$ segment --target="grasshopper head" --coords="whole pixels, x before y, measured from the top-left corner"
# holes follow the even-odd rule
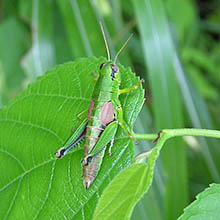
[[[100,65],[101,74],[106,75],[107,75],[111,76],[112,80],[116,80],[114,79],[118,76],[116,75],[119,75],[119,69],[117,65],[116,65],[112,62],[105,62]]]

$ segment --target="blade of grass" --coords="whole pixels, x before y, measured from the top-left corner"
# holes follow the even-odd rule
[[[60,10],[57,4],[56,3],[53,12],[54,34],[55,38],[54,40],[55,48],[56,60],[56,64],[61,64],[68,61],[72,61],[73,59],[71,48],[69,43],[67,39],[68,39],[67,31],[64,24]]]
[[[68,39],[70,43],[72,50],[73,57],[88,56],[94,55],[97,57],[102,56],[106,57],[106,51],[104,43],[99,24],[100,20],[102,22],[104,27],[110,49],[111,54],[115,55],[114,50],[114,45],[112,45],[110,35],[114,37],[115,33],[117,33],[116,24],[112,20],[112,8],[108,4],[109,13],[102,15],[101,13],[101,9],[93,2],[83,0],[83,1],[57,0],[62,15],[68,32]],[[120,56],[120,60],[122,61],[124,65],[130,65],[130,61],[125,49]],[[117,48],[121,47],[121,42],[125,41],[130,33],[127,33],[125,38],[119,40],[120,44],[116,44]],[[102,4],[105,5],[109,3],[105,2]],[[107,25],[106,27],[105,22]]]
[[[7,100],[6,95],[6,91],[7,89],[5,83],[5,74],[2,67],[2,63],[0,61],[0,110],[4,105],[4,104]]]
[[[23,66],[30,78],[32,80],[41,75],[50,68],[54,67],[56,58],[55,57],[55,52],[53,40],[53,21],[52,16],[53,10],[53,6],[52,2],[48,1],[41,0],[27,1],[23,0],[19,2],[20,6],[20,15],[26,19],[30,23],[32,30],[32,48],[23,60]]]
[[[104,22],[108,28],[108,32],[112,37],[112,41],[109,42],[110,46],[116,48],[116,52],[120,49],[122,45],[128,38],[131,33],[131,27],[130,29],[126,28],[128,24],[124,24],[122,17],[123,10],[122,12],[123,7],[121,6],[122,2],[113,0],[111,3],[108,1],[96,1],[96,4],[94,4],[94,7],[98,17],[101,15],[105,22]],[[120,62],[127,66],[132,66],[131,61],[128,53],[127,52],[127,48],[131,47],[132,43],[132,38],[129,43],[120,55],[118,62],[120,59]],[[115,50],[111,50],[111,56],[114,57],[115,55]],[[129,3],[128,1],[127,4]]]
[[[194,127],[201,128],[205,128],[214,129],[215,127],[212,121],[211,117],[209,113],[206,105],[204,101],[203,101],[201,97],[186,78],[182,69],[181,65],[177,56],[175,58],[175,63],[177,71],[177,74],[182,93],[184,98],[185,104],[189,114]],[[219,182],[220,180],[219,171],[218,167],[220,166],[218,154],[217,152],[219,152],[218,146],[219,141],[215,140],[208,140],[203,138],[199,138],[199,139],[201,146],[201,150],[202,152],[208,168],[214,181]]]
[[[89,1],[85,0],[79,1],[61,0],[57,0],[58,5],[61,11],[67,31],[68,35],[68,39],[70,43],[72,51],[73,56],[75,57],[90,56],[94,55],[98,57],[99,56],[106,56],[106,53],[104,45],[103,38],[101,33],[98,19],[93,7]]]
[[[2,90],[1,92],[3,96],[3,104],[7,103],[10,99],[16,95],[23,87],[23,82],[25,78],[25,74],[21,66],[20,61],[25,52],[28,48],[30,41],[27,30],[25,26],[17,17],[13,16],[9,16],[9,17],[1,22],[0,27],[0,54],[1,76],[1,81],[0,85],[4,83],[4,91]]]
[[[158,130],[164,128],[177,128],[183,126],[183,120],[182,109],[180,101],[181,99],[177,82],[175,70],[173,65],[174,49],[170,35],[168,26],[162,2],[159,0],[142,0],[140,1],[133,1],[134,6],[137,17],[139,30],[141,35],[143,48],[145,55],[145,61],[148,68],[151,85],[152,89],[153,109],[155,115],[156,125]],[[167,179],[165,197],[165,210],[167,219],[176,219],[181,214],[183,209],[187,203],[188,198],[187,191],[187,176],[185,152],[183,142],[179,139],[169,141],[162,153],[163,168],[167,175]]]

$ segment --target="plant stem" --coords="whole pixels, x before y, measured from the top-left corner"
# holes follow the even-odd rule
[[[181,129],[165,129],[161,131],[161,134],[164,134],[167,138],[167,139],[172,137],[183,136],[199,136],[216,138],[220,138],[220,131],[218,130],[202,129],[188,128],[185,128]],[[158,136],[158,134],[142,134],[134,133],[133,136],[138,140],[155,140]]]
[[[138,140],[153,140],[157,138],[158,134],[142,134],[134,133],[133,136]]]
[[[169,135],[169,137],[186,136],[200,136],[216,138],[220,138],[220,131],[218,130],[202,129],[186,128],[182,128],[184,129],[166,129],[162,130],[162,132]]]
[[[201,136],[206,137],[219,138],[220,140],[220,131],[218,130],[200,129],[188,128],[185,128],[181,129],[165,129],[161,131],[157,134],[141,134],[133,133],[133,136],[138,140],[154,140],[153,143],[157,143],[156,147],[153,148],[153,150],[148,151],[140,153],[141,154],[137,155],[133,161],[133,163],[143,163],[148,157],[154,150],[157,151],[157,156],[158,156],[161,149],[165,143],[169,138],[180,136]]]

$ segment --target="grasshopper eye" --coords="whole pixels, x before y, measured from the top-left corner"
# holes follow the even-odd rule
[[[104,64],[103,62],[100,66],[100,70],[106,65],[106,61]]]
[[[116,65],[112,64],[111,65],[112,72],[117,73],[119,72],[119,69]]]
[[[119,72],[119,69],[116,65],[112,64],[111,63],[111,68],[112,72],[111,75],[113,81],[115,77],[115,74]]]

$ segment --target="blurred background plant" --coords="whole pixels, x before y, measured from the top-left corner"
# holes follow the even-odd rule
[[[220,46],[219,42],[220,32],[220,1],[188,0],[183,1],[167,0],[129,0],[125,1],[107,0],[29,0],[2,0],[0,4],[0,108],[7,104],[10,100],[46,71],[58,64],[73,60],[78,57],[97,56],[95,57],[106,56],[106,52],[98,21],[103,23],[111,50],[112,58],[131,32],[134,36],[119,58],[119,62],[125,66],[130,66],[135,73],[145,79],[146,103],[137,121],[135,128],[137,132],[154,132],[164,128],[192,127],[199,128],[219,129],[220,121]],[[219,141],[209,139],[188,137],[184,139],[179,138],[168,142],[162,153],[161,160],[157,162],[156,171],[152,187],[135,208],[132,219],[175,219],[183,212],[183,208],[194,199],[197,194],[213,182],[220,182],[220,154]],[[140,142],[136,147],[137,153],[150,148],[152,143]]]

